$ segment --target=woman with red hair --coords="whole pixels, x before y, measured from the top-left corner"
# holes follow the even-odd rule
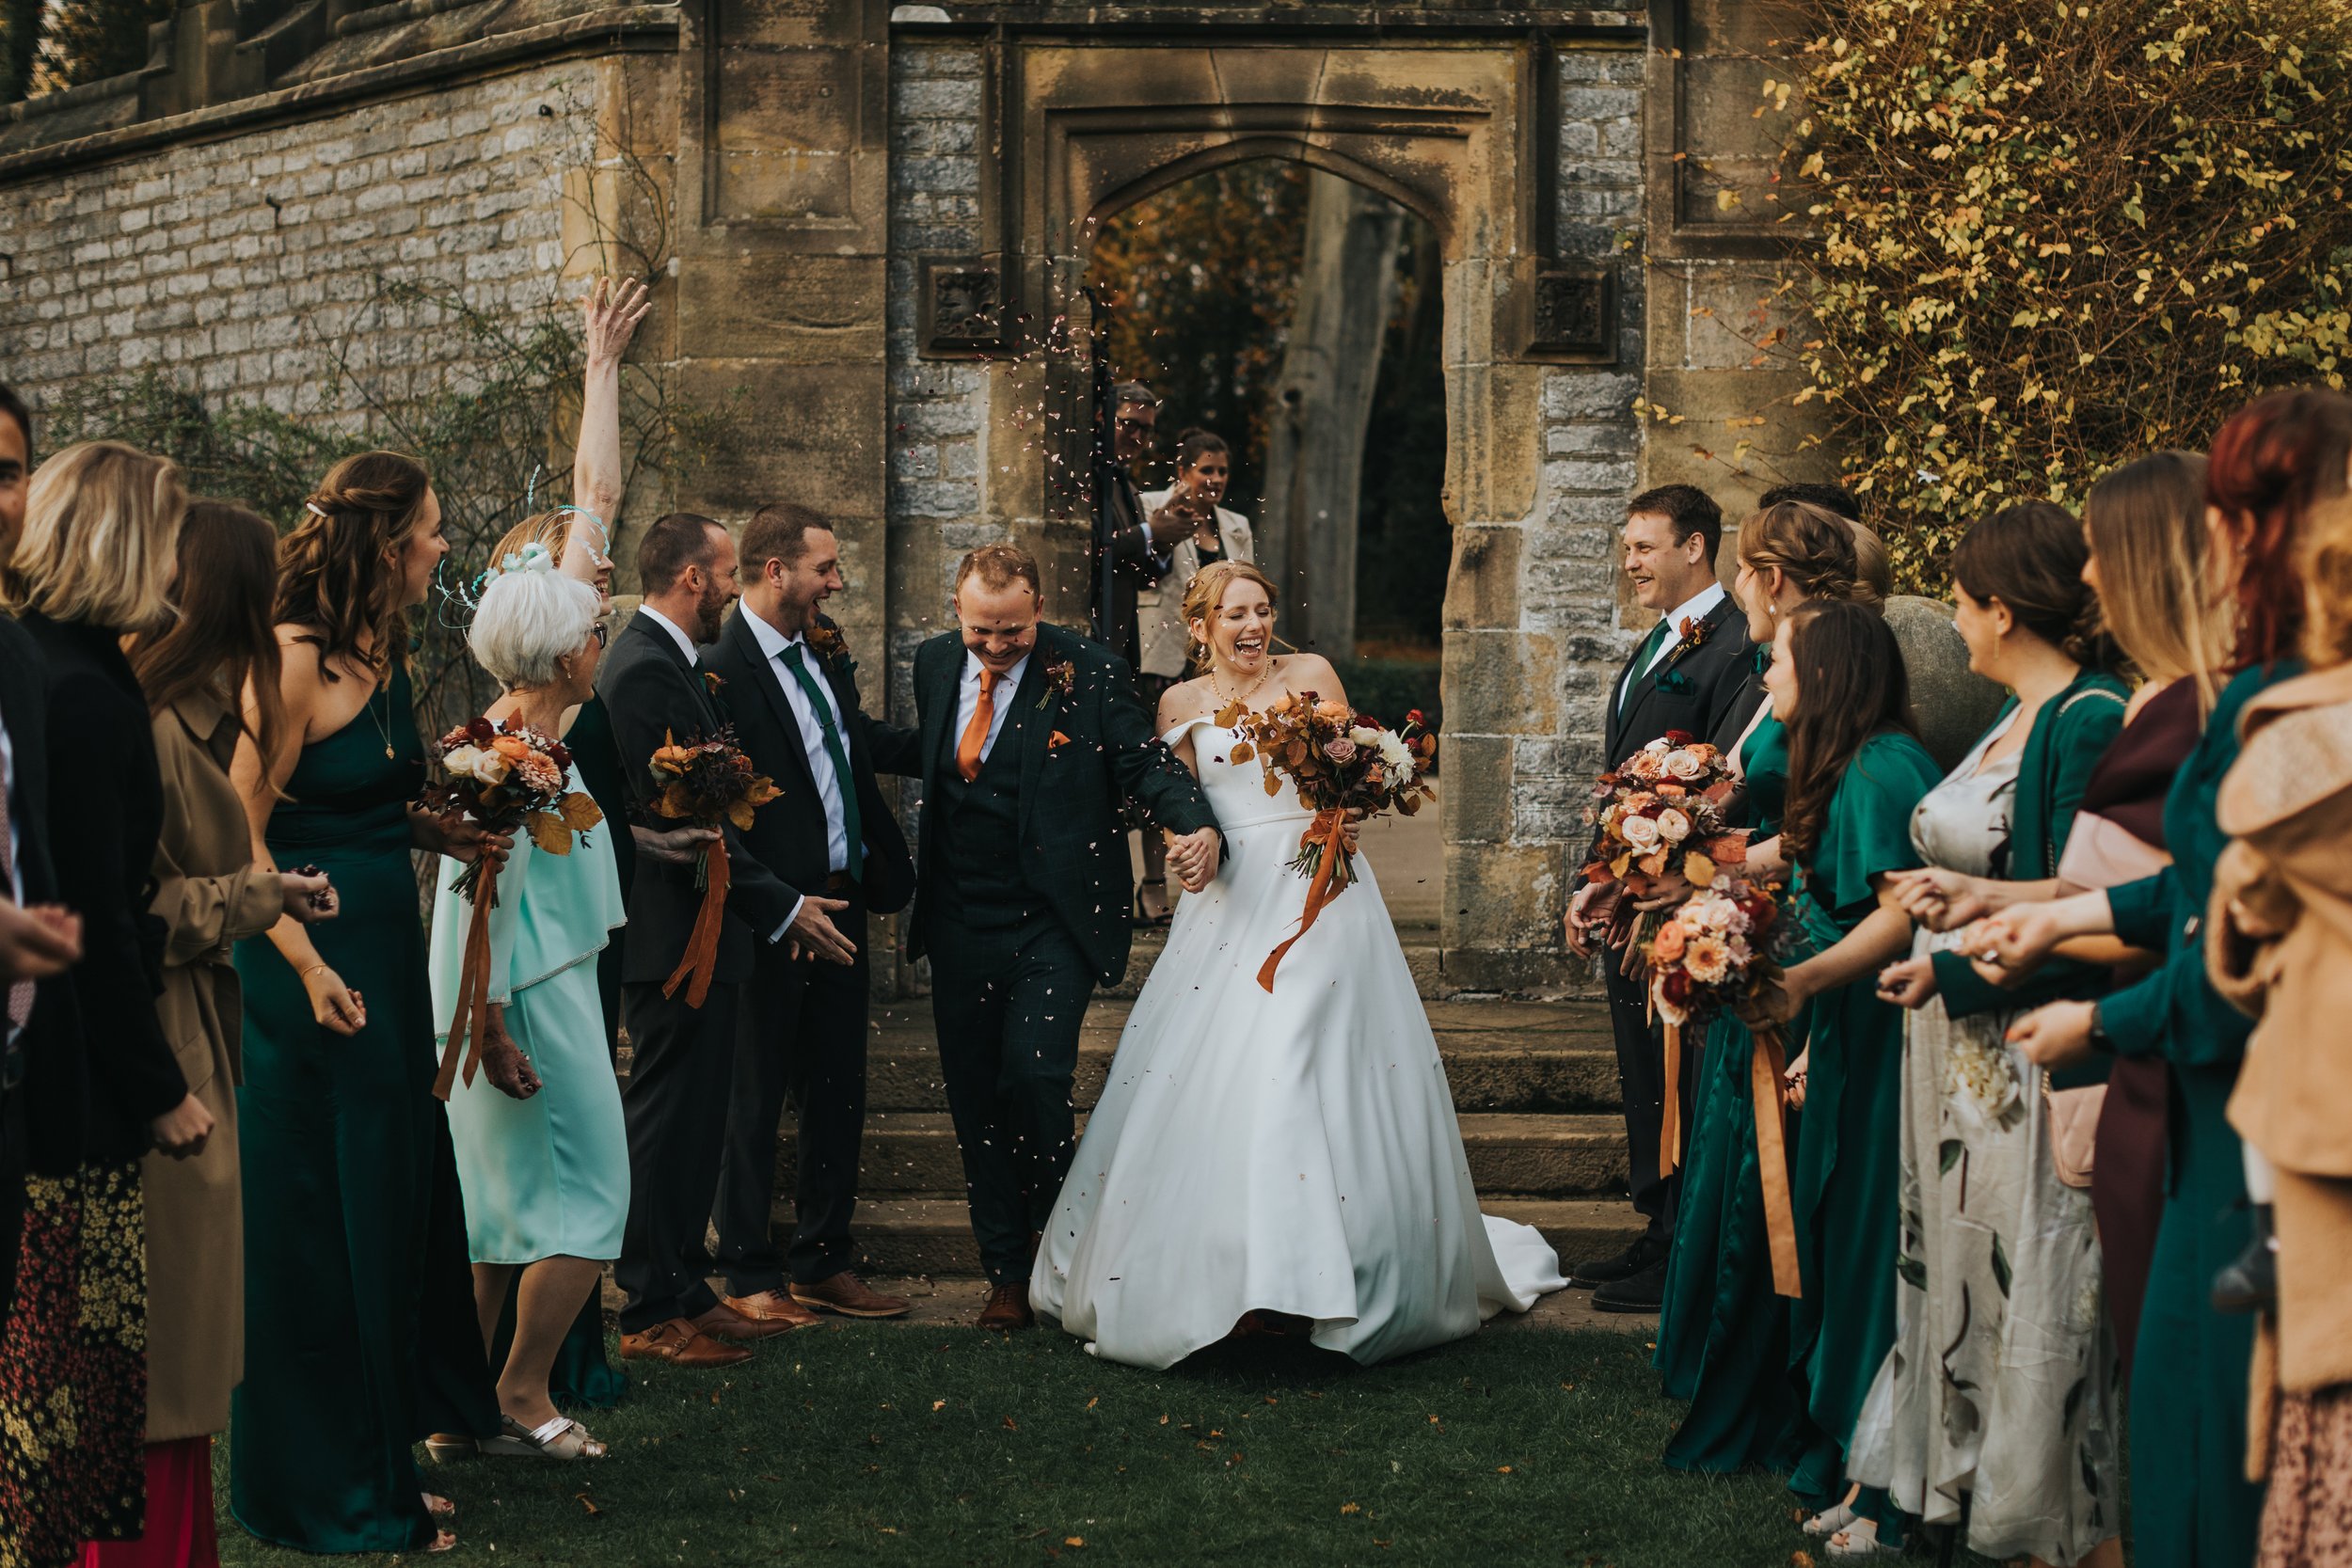
[[[2239,717],[2260,692],[2298,673],[2305,610],[2297,561],[2313,508],[2345,491],[2352,456],[2352,397],[2308,388],[2266,395],[2231,418],[2215,437],[2206,480],[2209,571],[2216,595],[2234,604],[2234,673],[2165,802],[2165,832],[2175,862],[2157,878],[2046,904],[2012,907],[1982,923],[1969,948],[2015,972],[2033,967],[2067,938],[2109,932],[2165,956],[2154,974],[2097,1002],[2060,1001],[2024,1017],[2010,1038],[2045,1069],[2079,1062],[2099,1052],[2168,1060],[2176,1086],[2165,1206],[2142,1312],[2130,1404],[2137,1556],[2143,1568],[2209,1568],[2252,1561],[2262,1494],[2245,1479],[2250,1317],[2216,1312],[2209,1299],[2215,1276],[2246,1250],[2252,1234],[2240,1142],[2225,1114],[2252,1022],[2217,992],[2206,973],[2202,922],[2226,836],[2217,823],[2217,794],[2240,748]]]

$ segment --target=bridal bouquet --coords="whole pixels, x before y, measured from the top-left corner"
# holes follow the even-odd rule
[[[445,817],[469,817],[490,833],[509,835],[524,830],[545,853],[569,855],[575,835],[601,822],[601,812],[586,793],[566,790],[572,757],[560,741],[528,726],[478,717],[442,736],[437,747],[441,776],[425,785],[421,803]],[[462,868],[450,886],[473,906],[460,973],[457,1006],[433,1091],[446,1101],[457,1075],[461,1051],[465,1083],[471,1085],[484,1046],[490,964],[489,910],[496,905],[501,858],[485,853]]]
[[[1630,902],[1661,892],[1677,877],[1696,890],[1712,886],[1724,868],[1743,862],[1749,833],[1726,827],[1728,806],[1740,784],[1718,749],[1675,730],[1636,752],[1618,768],[1598,777],[1586,816],[1597,833],[1578,880],[1613,889],[1608,945],[1625,950],[1625,973],[1632,974],[1641,950],[1655,927],[1655,917],[1635,913]]]
[[[1782,970],[1774,956],[1782,927],[1777,886],[1725,872],[1664,916],[1641,952],[1649,971],[1648,1002],[1665,1025],[1663,1103],[1660,1164],[1665,1172],[1677,1167],[1682,1148],[1679,1085],[1682,1028],[1727,1012],[1748,1023],[1753,1038],[1750,1077],[1769,1246],[1776,1292],[1792,1297],[1801,1293],[1786,1156],[1782,1094],[1785,1048],[1781,1027],[1771,1020],[1765,1005],[1779,990]]]
[[[1214,720],[1241,737],[1229,753],[1233,764],[1260,760],[1268,795],[1278,794],[1286,779],[1293,784],[1301,801],[1316,813],[1288,865],[1311,882],[1298,928],[1271,953],[1259,972],[1259,984],[1270,992],[1279,961],[1332,898],[1354,881],[1354,827],[1362,820],[1392,809],[1409,816],[1437,794],[1425,777],[1436,757],[1437,738],[1424,730],[1418,709],[1410,713],[1402,730],[1393,730],[1341,703],[1308,692],[1286,694],[1259,713],[1232,702]]]
[[[712,736],[681,744],[668,732],[648,764],[657,794],[650,806],[657,815],[715,831],[731,824],[740,832],[751,830],[755,810],[782,794],[771,778],[757,773],[747,754],[736,744],[732,727],[723,727]],[[723,833],[702,847],[695,864],[695,885],[705,893],[684,956],[663,988],[665,999],[687,982],[690,1007],[703,1006],[713,975],[730,874]]]

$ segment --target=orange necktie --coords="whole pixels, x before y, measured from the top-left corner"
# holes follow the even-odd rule
[[[983,747],[992,725],[993,716],[993,689],[997,677],[996,673],[984,666],[980,672],[980,689],[974,712],[960,739],[957,753],[957,763],[960,774],[967,784],[976,781],[981,766]]]

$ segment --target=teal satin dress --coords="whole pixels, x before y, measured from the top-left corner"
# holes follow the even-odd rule
[[[1655,1361],[1668,1397],[1691,1402],[1662,1458],[1670,1468],[1720,1474],[1757,1466],[1786,1471],[1803,1457],[1795,1433],[1804,1404],[1801,1386],[1789,1370],[1788,1302],[1773,1291],[1751,1083],[1754,1037],[1738,1020],[1724,1015],[1708,1027],[1683,1172],[1681,1198],[1664,1287]],[[1740,752],[1754,836],[1759,841],[1777,832],[1788,782],[1788,735],[1780,721],[1767,716],[1745,739]],[[1802,1014],[1784,1033],[1789,1056],[1804,1048],[1806,1020]],[[1793,964],[1813,950],[1798,931],[1798,945],[1778,955],[1783,965]]]
[[[1894,1339],[1899,1229],[1898,1195],[1904,1012],[1877,999],[1875,974],[1813,999],[1810,1017],[1808,1077],[1790,1183],[1804,1294],[1790,1310],[1791,1355],[1805,1392],[1800,1433],[1806,1449],[1791,1489],[1816,1502],[1843,1496],[1845,1454],[1863,1402]],[[1921,744],[1907,735],[1883,732],[1866,740],[1843,773],[1818,844],[1801,878],[1808,896],[1799,904],[1813,951],[1826,951],[1878,907],[1870,877],[1921,864],[1911,840],[1911,815],[1945,773]],[[1867,1492],[1859,1506],[1892,1544],[1899,1515]]]
[[[446,1117],[429,1090],[437,1067],[407,809],[424,777],[405,673],[400,671],[348,726],[304,748],[265,836],[278,866],[315,863],[329,874],[342,902],[339,918],[308,928],[321,958],[363,999],[368,1023],[352,1037],[320,1027],[298,977],[265,937],[239,942],[235,958],[246,999],[239,1108],[245,1227],[246,1370],[231,1409],[231,1514],[261,1539],[318,1553],[404,1552],[433,1540],[413,1446],[429,1432],[497,1433],[498,1410],[474,1310],[462,1211]]]

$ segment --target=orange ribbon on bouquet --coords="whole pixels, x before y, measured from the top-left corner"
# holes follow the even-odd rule
[[[730,874],[724,835],[707,845],[704,857],[704,895],[682,959],[664,984],[662,993],[665,999],[672,997],[682,982],[688,982],[688,1005],[698,1009],[704,1005],[715,972],[717,953],[723,922]]]
[[[1682,1022],[1670,1018],[1665,1024],[1663,1056],[1664,1091],[1659,1161],[1661,1176],[1673,1174],[1682,1164],[1683,1130],[1680,1110],[1680,1070],[1682,1049]]]
[[[1802,1288],[1787,1157],[1783,1081],[1786,1065],[1783,1037],[1777,1028],[1755,1030],[1751,1082],[1761,1188],[1775,1294],[1793,1299],[1801,1295]]]
[[[1270,994],[1278,967],[1290,949],[1313,924],[1321,911],[1348,884],[1343,881],[1334,887],[1333,880],[1346,852],[1347,815],[1345,808],[1327,808],[1318,812],[1299,841],[1302,851],[1318,841],[1324,848],[1310,886],[1297,930],[1284,940],[1268,955],[1257,975],[1258,984]]]
[[[463,1079],[470,1087],[485,1045],[491,960],[490,912],[495,902],[500,859],[486,856],[481,861],[472,895],[472,913],[465,941],[457,993],[457,1006],[432,1091],[435,1097],[447,1102],[458,1075],[461,1053],[463,1057]]]

